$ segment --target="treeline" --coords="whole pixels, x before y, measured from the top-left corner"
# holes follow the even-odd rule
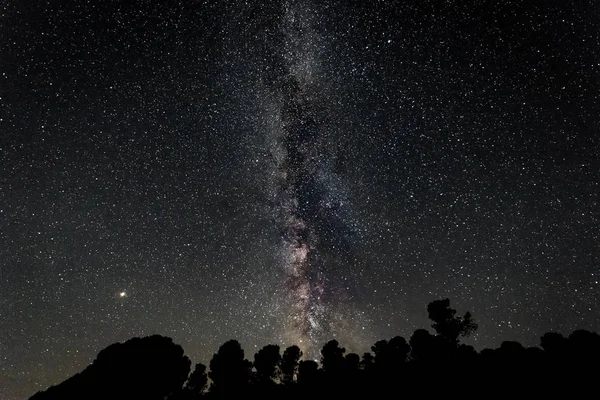
[[[299,399],[303,398],[338,399],[402,398],[407,396],[432,397],[452,397],[547,396],[551,397],[598,396],[597,381],[600,376],[600,334],[578,329],[567,337],[555,332],[546,333],[541,338],[540,347],[526,348],[517,342],[503,342],[499,348],[476,351],[473,347],[461,343],[459,339],[477,331],[477,325],[469,312],[460,317],[450,306],[449,299],[433,301],[427,308],[435,335],[424,329],[416,330],[408,341],[399,336],[376,342],[368,353],[362,355],[347,353],[335,339],[330,341],[322,347],[320,365],[312,360],[302,360],[303,353],[298,346],[290,346],[282,352],[278,345],[267,345],[254,354],[253,361],[247,360],[240,344],[235,339],[224,343],[213,356],[208,367],[197,363],[193,369],[181,346],[174,344],[170,338],[157,335],[114,344],[101,351],[94,362],[84,370],[60,384],[32,396],[31,400],[62,399],[142,399],[146,400],[243,399]],[[587,396],[586,390],[594,390]]]

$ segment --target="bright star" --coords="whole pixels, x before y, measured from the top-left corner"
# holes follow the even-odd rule
[[[127,296],[127,293],[124,291],[123,291],[119,293],[119,297],[123,298]]]

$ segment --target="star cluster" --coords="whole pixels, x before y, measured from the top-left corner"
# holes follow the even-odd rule
[[[456,309],[472,311],[481,328],[469,342],[479,348],[514,339],[535,346],[544,331],[600,330],[600,6],[593,0],[555,2],[437,1],[343,1],[119,2],[4,2],[0,7],[0,328],[0,398],[22,399],[83,369],[107,344],[160,332],[182,345],[193,361],[207,363],[220,344],[233,337],[241,341],[249,358],[266,343],[300,344],[312,358],[326,339],[335,338],[351,351],[365,352],[373,342],[429,326],[425,306],[433,299],[449,297]]]

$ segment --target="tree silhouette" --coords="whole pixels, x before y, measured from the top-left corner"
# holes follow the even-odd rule
[[[546,332],[541,338],[541,347],[547,352],[551,354],[561,355],[562,356],[565,352],[567,348],[567,340],[562,334],[555,332]]]
[[[271,381],[279,376],[279,366],[281,361],[280,346],[271,344],[265,346],[254,355],[254,366],[257,373],[257,377],[260,382]]]
[[[525,351],[525,347],[520,343],[515,341],[503,341],[500,347],[500,351],[507,355],[520,355]]]
[[[206,371],[206,366],[200,363],[198,363],[186,381],[185,386],[174,392],[168,397],[168,400],[199,400],[207,387],[208,379]]]
[[[208,383],[208,377],[206,371],[206,366],[200,363],[198,363],[189,377],[186,383],[186,388],[192,393],[199,396],[206,388]]]
[[[303,354],[299,347],[295,345],[285,348],[282,358],[280,367],[282,376],[282,383],[287,384],[293,382],[298,372],[298,365],[299,361]]]
[[[371,345],[371,350],[374,355],[374,364],[379,367],[383,367],[386,363],[385,358],[386,360],[387,354],[387,347],[388,343],[387,340],[378,340],[372,347]]]
[[[375,343],[371,348],[372,352],[375,354],[374,363],[377,370],[394,371],[398,371],[406,360],[411,349],[411,348],[404,338],[399,336],[396,336],[389,341],[381,340]]]
[[[468,364],[470,365],[475,363],[477,359],[477,352],[473,346],[461,344],[457,347],[456,356],[457,361],[463,364]]]
[[[344,370],[345,361],[344,358],[345,348],[339,346],[339,342],[336,340],[331,340],[322,347],[321,353],[322,357],[321,361],[323,368],[324,372],[329,373],[338,373]]]
[[[223,397],[234,396],[246,390],[250,380],[252,364],[244,358],[244,351],[239,343],[235,340],[230,340],[222,345],[210,361],[210,369],[209,376],[212,381],[211,392],[217,393]]]
[[[487,396],[491,387],[495,396],[517,395],[532,397],[584,397],[576,392],[576,388],[593,389],[599,372],[600,335],[586,330],[576,330],[567,337],[555,332],[549,332],[541,336],[541,347],[526,347],[515,341],[504,341],[497,349],[484,349],[479,353],[472,347],[458,342],[458,338],[474,331],[477,327],[470,314],[458,318],[446,299],[432,302],[427,308],[436,336],[425,329],[417,329],[408,342],[400,336],[374,342],[371,353],[364,353],[362,359],[355,353],[347,353],[337,340],[331,340],[322,347],[321,369],[315,360],[300,360],[303,352],[296,346],[289,346],[280,356],[280,346],[272,344],[264,346],[254,356],[254,364],[246,360],[240,343],[234,340],[224,343],[212,357],[208,375],[206,366],[198,363],[190,375],[190,361],[171,339],[160,336],[133,339],[112,345],[101,351],[93,363],[81,372],[61,383],[33,396],[34,400],[125,399],[180,400],[258,398],[264,399],[339,398],[347,399],[386,398],[403,395],[409,397],[426,393],[428,397],[447,397],[456,387],[457,395],[465,396],[476,392]],[[206,390],[209,378],[213,381],[210,390]],[[468,383],[457,385],[465,377],[469,378]]]
[[[600,334],[581,329],[575,331],[569,335],[568,340],[569,351],[576,357],[584,359],[598,359],[600,356]]]
[[[318,363],[312,360],[304,360],[300,361],[298,369],[298,384],[302,386],[312,386],[317,385],[318,379]]]
[[[467,337],[468,336],[477,330],[478,326],[475,322],[470,312],[466,312],[463,318],[455,316],[456,310],[450,308],[450,303],[449,299],[444,299],[442,300],[436,300],[428,304],[427,309],[429,317],[433,322],[432,326],[438,335],[454,343],[458,342],[458,337],[461,336]]]
[[[374,359],[373,355],[369,352],[365,352],[360,363],[361,370],[368,371],[366,372],[371,371],[374,365]]]
[[[432,351],[434,347],[433,342],[434,338],[427,330],[423,329],[417,329],[413,334],[410,339],[411,355],[410,353],[411,360],[416,361],[423,361],[431,359]]]
[[[356,372],[360,370],[360,357],[358,354],[354,353],[350,353],[345,356],[345,368],[347,372],[352,373]]]
[[[394,365],[401,364],[405,362],[410,351],[410,347],[405,338],[398,336],[394,336],[388,343],[388,347],[389,357]]]

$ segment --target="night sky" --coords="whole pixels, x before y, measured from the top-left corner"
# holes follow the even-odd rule
[[[365,352],[373,342],[428,326],[426,304],[448,296],[458,312],[472,311],[481,328],[468,342],[479,349],[513,339],[534,346],[545,331],[600,330],[600,3],[594,0],[568,1],[417,0],[395,1],[141,1],[4,1],[0,5],[0,399],[23,399],[84,369],[101,349],[114,342],[157,333],[172,337],[194,362],[207,363],[220,344],[233,337],[241,342],[249,359],[263,344],[300,345],[308,358],[317,358],[322,344],[335,337],[350,351]]]

